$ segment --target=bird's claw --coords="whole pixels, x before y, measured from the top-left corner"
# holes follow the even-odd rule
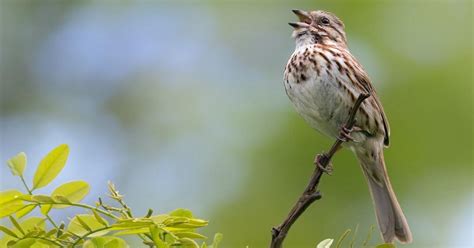
[[[341,127],[338,138],[340,140],[343,142],[354,141],[354,139],[350,134],[355,130],[352,128],[348,128],[344,126],[342,127]]]
[[[315,158],[314,163],[320,170],[329,175],[332,175],[333,169],[332,162],[331,164],[330,160],[326,167],[322,165],[328,162],[325,161],[328,159],[325,154],[318,154]]]
[[[357,142],[351,135],[352,132],[356,132],[363,131],[362,129],[356,126],[355,126],[351,128],[347,128],[346,126],[342,126],[339,133],[338,139],[343,142]]]

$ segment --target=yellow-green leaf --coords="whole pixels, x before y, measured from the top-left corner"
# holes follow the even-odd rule
[[[178,241],[185,247],[194,248],[199,248],[199,246],[196,241],[193,240],[188,238],[182,238]]]
[[[210,246],[213,248],[218,248],[219,244],[221,243],[223,238],[223,234],[219,233],[216,233],[214,236],[212,245]]]
[[[145,228],[141,228],[125,229],[126,230],[121,229],[117,229],[113,228],[114,230],[124,230],[122,231],[115,232],[114,235],[120,236],[123,235],[127,235],[140,234],[149,233],[149,227],[143,227]]]
[[[9,190],[1,192],[0,193],[0,218],[13,214],[24,206],[23,200],[19,199],[19,197],[23,195],[20,191],[16,190]]]
[[[105,236],[103,237],[95,237],[86,241],[83,246],[83,248],[127,248],[129,247],[127,243],[122,239],[115,237],[109,236]]]
[[[179,232],[174,234],[179,238],[183,238],[198,239],[206,239],[207,237],[198,233],[194,232]]]
[[[43,187],[50,183],[60,172],[63,168],[67,160],[69,152],[69,148],[67,144],[62,144],[55,148],[44,157],[40,163],[35,173],[33,180],[33,190]]]
[[[40,239],[30,238],[25,238],[27,239],[23,239],[17,242],[13,245],[8,248],[53,248],[60,247],[49,241]]]
[[[107,222],[106,225],[101,224],[103,223],[98,222],[94,215],[84,214],[80,214],[82,215],[77,215],[71,219],[71,220],[67,228],[68,231],[80,236],[81,236],[89,232],[89,230],[87,229],[93,230],[102,229],[108,226]],[[90,235],[90,237],[101,236],[107,233],[109,231],[107,230],[103,230],[105,231],[100,231]],[[84,227],[87,226],[88,228]]]
[[[68,201],[74,203],[79,202],[89,193],[90,189],[89,184],[84,181],[73,181],[61,185],[54,190],[52,194],[52,198],[57,202],[67,203]],[[68,205],[63,205],[54,205],[53,208],[61,208],[68,207]]]
[[[157,248],[168,248],[169,246],[162,240],[161,240],[160,236],[160,232],[159,228],[155,225],[151,225],[149,229],[150,229],[150,233],[153,241]]]
[[[4,226],[0,225],[0,231],[8,235],[13,237],[18,238],[17,234],[14,234],[16,233],[12,230],[11,230]]]
[[[38,240],[34,242],[30,247],[31,248],[49,248],[54,247],[52,246],[51,246],[48,244],[43,243],[43,241],[40,241]],[[57,247],[57,246],[53,246],[55,247]]]
[[[31,195],[31,200],[38,203],[48,203],[52,204],[56,202],[49,196],[45,195],[33,195],[32,197]]]
[[[28,237],[30,232],[39,231],[44,231],[45,229],[46,224],[45,223],[45,219],[44,219],[40,217],[31,217],[19,223],[15,224],[12,230],[18,237]],[[12,224],[14,221],[16,220],[12,220]]]
[[[105,226],[109,225],[108,224],[104,218],[100,216],[100,215],[96,210],[92,210],[94,216],[99,223]]]
[[[27,159],[26,154],[23,152],[21,152],[16,155],[8,160],[7,163],[13,175],[20,176],[22,176],[25,168],[26,167]]]
[[[21,222],[20,224],[25,231],[28,232],[33,230],[36,228],[40,229],[41,230],[45,230],[46,225],[45,221],[46,219],[39,217],[31,217]]]
[[[40,206],[40,210],[43,215],[47,215],[50,211],[52,208],[52,204],[43,204]]]
[[[92,231],[91,227],[89,227],[87,223],[83,220],[82,219],[80,216],[76,216],[77,220],[82,227],[86,230],[90,232]]]
[[[178,208],[180,209],[176,209],[169,213],[170,216],[185,217],[189,218],[193,218],[193,216],[192,212],[188,209]]]
[[[9,217],[8,215],[9,219],[15,228],[17,230],[23,235],[25,235],[25,232],[16,219],[10,215]]]
[[[152,220],[148,219],[143,219],[137,218],[135,219],[127,219],[119,220],[115,223],[112,226],[112,230],[121,230],[134,229],[148,227],[152,225],[154,225],[154,223]]]
[[[7,235],[3,235],[3,236],[0,240],[0,247],[8,247],[8,243],[11,241],[15,240],[15,238],[11,236]]]
[[[29,213],[34,210],[37,205],[35,204],[30,204],[26,205],[21,209],[16,212],[16,215],[18,219],[22,218],[23,217]]]

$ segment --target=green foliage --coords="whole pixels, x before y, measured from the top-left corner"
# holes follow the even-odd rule
[[[16,176],[22,176],[23,174],[24,169],[26,166],[27,161],[26,154],[22,152],[21,152],[7,161],[7,165],[9,166],[12,173]]]
[[[106,204],[100,197],[94,207],[80,202],[91,191],[88,183],[84,181],[74,181],[65,183],[54,189],[50,195],[44,195],[34,194],[34,190],[47,186],[61,171],[65,165],[69,152],[68,146],[64,144],[55,148],[41,160],[33,179],[33,187],[29,187],[24,178],[23,173],[26,166],[26,153],[20,153],[7,161],[8,166],[14,176],[19,176],[25,187],[26,193],[14,189],[0,192],[0,218],[8,217],[12,227],[0,225],[0,232],[4,233],[0,243],[0,247],[18,248],[25,247],[36,247],[40,248],[57,247],[112,248],[130,247],[121,237],[129,235],[134,235],[142,239],[143,243],[150,247],[165,248],[176,247],[217,248],[222,238],[222,234],[216,234],[212,245],[208,247],[204,241],[200,246],[196,240],[207,239],[195,230],[208,225],[208,221],[195,218],[190,210],[184,209],[177,209],[167,214],[153,215],[151,208],[145,216],[135,216],[129,206],[124,202],[123,197],[113,184],[109,182],[109,197],[114,204]],[[72,217],[67,225],[63,221],[59,224],[48,215],[52,209],[58,209],[72,207],[86,210],[87,214],[79,214]],[[38,207],[43,217],[24,217]]]

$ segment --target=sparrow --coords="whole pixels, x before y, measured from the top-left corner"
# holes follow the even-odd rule
[[[329,12],[320,10],[313,11],[293,10],[300,21],[289,23],[293,28],[292,36],[295,40],[295,50],[289,59],[284,71],[284,86],[287,94],[296,110],[311,127],[332,138],[344,139],[344,146],[352,151],[357,158],[368,185],[372,197],[379,229],[383,240],[387,243],[392,243],[396,239],[402,243],[412,243],[412,235],[406,219],[391,185],[384,159],[383,148],[389,146],[390,140],[390,127],[382,105],[368,76],[361,65],[349,50],[343,22],[335,15]],[[343,127],[357,98],[362,94],[370,94],[357,111],[355,124],[351,131]]]

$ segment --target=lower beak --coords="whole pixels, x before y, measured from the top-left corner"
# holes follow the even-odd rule
[[[298,18],[300,22],[305,22],[303,23],[311,24],[312,21],[311,16],[308,12],[301,10],[292,10],[293,14],[294,12]]]
[[[290,22],[289,25],[296,29],[301,28],[308,28],[309,26],[310,25],[304,22]]]

